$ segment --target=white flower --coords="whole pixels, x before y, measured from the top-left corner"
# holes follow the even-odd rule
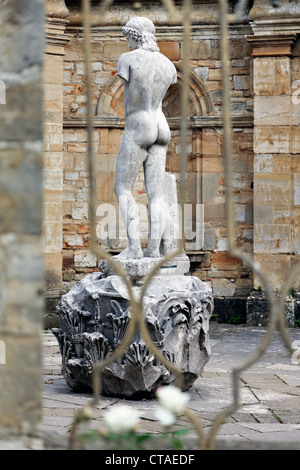
[[[92,419],[93,415],[93,411],[92,408],[88,405],[84,407],[77,413],[76,418],[76,419],[78,422]]]
[[[118,405],[111,409],[104,417],[104,422],[108,429],[112,432],[120,434],[124,432],[132,431],[136,430],[138,426],[139,416],[137,411],[128,406],[124,405]]]
[[[176,415],[170,411],[162,407],[158,407],[155,413],[157,420],[164,426],[170,426],[175,423],[176,419]]]
[[[157,397],[159,402],[162,407],[175,415],[178,415],[183,413],[189,400],[189,396],[187,393],[183,393],[180,389],[171,385],[166,387],[159,387],[156,392]]]

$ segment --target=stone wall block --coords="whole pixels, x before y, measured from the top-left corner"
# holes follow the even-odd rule
[[[281,177],[277,177],[271,174],[269,178],[260,178],[256,177],[254,192],[255,203],[256,205],[265,206],[269,205],[270,207],[277,205],[281,206],[286,205],[286,206],[290,205],[291,201],[291,196],[290,177],[282,175]]]
[[[179,42],[171,41],[158,41],[158,46],[160,50],[160,52],[170,59],[170,60],[175,61],[179,60],[180,56],[180,44]]]
[[[290,150],[290,130],[289,126],[256,126],[254,130],[254,149],[255,153],[282,153],[287,154]]]
[[[293,204],[296,205],[300,205],[300,173],[298,172],[293,175]]]
[[[290,254],[276,254],[276,256],[273,254],[268,254],[260,253],[254,255],[254,259],[260,264],[260,269],[267,275],[271,288],[275,291],[280,292],[284,283],[286,282],[287,277],[290,267]],[[254,288],[256,289],[263,288],[263,284],[261,278],[258,276],[254,276]]]
[[[254,91],[255,95],[266,96],[273,96],[275,92],[275,57],[256,57],[253,61],[253,83]]]
[[[44,232],[45,248],[45,252],[49,253],[53,252],[57,252],[61,250],[62,242],[62,228],[61,221],[49,221],[48,219],[48,221],[44,223]]]
[[[300,230],[298,225],[295,225],[292,229],[292,247],[293,253],[300,254]]]
[[[125,41],[114,42],[116,41],[107,41],[104,43],[103,52],[103,59],[118,61],[119,58],[121,54],[125,53],[130,51],[127,41],[123,40]]]
[[[290,148],[291,153],[298,154],[300,153],[300,126],[295,126],[291,127],[291,150]]]
[[[95,268],[97,265],[97,258],[94,254],[89,251],[85,250],[79,250],[74,253],[74,266],[77,268],[82,268],[91,267]]]
[[[254,124],[258,126],[289,126],[290,96],[281,95],[283,96],[254,96]]]
[[[254,231],[255,243],[255,253],[291,253],[291,232],[289,224],[260,224],[256,223]]]
[[[210,41],[201,39],[196,41],[195,40],[191,41],[191,49],[190,58],[193,59],[207,59],[210,57],[211,49]]]
[[[290,95],[291,89],[291,68],[290,64],[291,62],[289,57],[277,57],[275,60],[275,95]]]

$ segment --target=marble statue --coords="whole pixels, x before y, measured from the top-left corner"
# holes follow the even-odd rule
[[[157,258],[161,256],[161,246],[166,218],[167,210],[165,165],[167,148],[170,140],[170,130],[162,109],[162,101],[170,85],[177,82],[177,75],[175,67],[171,61],[159,52],[155,37],[155,27],[151,20],[141,17],[137,17],[128,21],[123,30],[123,34],[127,38],[132,51],[121,55],[118,64],[118,75],[123,79],[124,85],[125,120],[125,129],[122,139],[117,160],[115,183],[115,192],[118,198],[121,213],[127,232],[129,246],[119,256],[120,258],[137,259],[144,257]],[[148,246],[143,252],[141,247],[138,208],[132,194],[133,187],[142,165],[144,169],[145,187],[149,202],[149,217],[150,233]],[[165,247],[163,254],[171,248]]]
[[[121,56],[118,65],[118,73],[124,82],[125,94],[125,128],[117,161],[115,187],[128,235],[128,248],[115,257],[131,279],[135,297],[139,298],[145,277],[160,257],[176,247],[175,238],[170,226],[176,217],[177,194],[175,177],[165,172],[166,152],[170,137],[170,131],[162,109],[162,100],[169,86],[177,81],[175,66],[157,50],[154,24],[146,18],[132,18],[123,29],[124,35],[128,38],[132,51]],[[115,273],[105,260],[99,260],[99,271],[86,276],[72,287],[62,298],[56,309],[61,321],[60,327],[52,330],[57,338],[62,356],[62,374],[73,391],[91,390],[94,364],[107,358],[121,344],[133,314],[124,278]],[[162,354],[182,371],[183,389],[189,389],[200,375],[210,356],[209,323],[214,306],[211,287],[196,277],[188,275],[191,263],[185,253],[162,264],[143,294],[143,312],[146,325],[153,341]],[[175,378],[168,368],[159,362],[145,342],[140,331],[136,331],[129,346],[120,357],[102,369],[102,391],[104,395],[137,398],[153,396],[158,386],[173,383]],[[143,252],[141,247],[137,204],[132,195],[133,187],[142,164],[144,168],[145,184],[149,202],[150,236],[148,246]]]

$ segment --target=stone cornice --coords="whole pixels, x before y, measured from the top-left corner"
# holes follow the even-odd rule
[[[65,51],[64,50],[70,39],[70,35],[65,33],[66,28],[68,21],[63,19],[57,18],[48,17],[46,22],[45,31],[45,49],[46,53],[58,55],[64,55]]]
[[[94,40],[107,41],[114,39],[126,41],[121,30],[121,25],[114,25],[110,26],[92,27],[91,34]],[[217,25],[203,25],[200,24],[191,26],[191,33],[192,39],[220,39],[220,27]],[[156,36],[158,40],[183,40],[183,27],[179,25],[166,27],[162,26],[156,26]],[[240,38],[251,34],[252,30],[249,24],[244,24],[236,25],[230,25],[230,36],[233,37]],[[67,30],[70,35],[75,35],[79,39],[83,39],[83,27],[69,24]]]
[[[253,5],[250,11],[249,16],[254,22],[261,21],[271,20],[275,22],[284,19],[291,20],[300,19],[300,11],[299,0],[280,0],[278,6],[272,6],[272,2],[264,0],[254,0]]]
[[[69,14],[69,11],[65,4],[65,0],[46,0],[45,5],[45,12],[47,17],[63,19],[67,18]]]
[[[183,8],[183,1],[175,1],[175,10],[178,14],[176,18],[171,21],[169,13],[161,1],[145,0],[142,2],[135,2],[142,4],[142,8],[134,9],[134,2],[122,0],[123,1],[115,1],[112,6],[108,7],[103,17],[101,6],[103,2],[95,3],[94,1],[91,5],[91,22],[93,26],[116,25],[123,25],[133,16],[146,16],[154,22],[156,26],[160,26],[169,27],[171,22],[174,25],[181,25],[183,20],[182,12]],[[194,0],[192,8],[192,22],[196,25],[219,25],[220,9],[218,0]],[[75,1],[69,4],[70,11],[69,20],[72,25],[81,26],[83,21],[82,14],[79,1]],[[248,18],[246,14],[244,19],[242,17],[241,23],[248,22]]]
[[[255,22],[250,22],[250,25],[253,31],[254,35],[261,36],[259,35],[266,36],[278,34],[293,34],[295,33],[300,34],[300,18],[295,18],[291,17],[293,18],[289,18],[271,19],[267,18],[255,20]]]
[[[251,44],[252,48],[252,56],[256,57],[263,56],[292,56],[292,48],[297,38],[297,33],[290,33],[288,34],[262,35],[246,36],[247,41]]]
[[[69,14],[69,11],[65,4],[65,0],[46,0],[45,7],[46,18],[45,35],[45,44],[46,42],[45,52],[49,54],[60,55],[64,55],[65,51],[64,50],[70,39],[69,33],[67,35],[65,31],[69,22],[67,18]]]
[[[189,119],[190,128],[208,128],[223,127],[223,122],[222,117],[212,116],[197,116]],[[107,117],[95,116],[93,123],[95,128],[124,128],[125,124],[124,120],[116,117]],[[232,128],[238,128],[253,127],[253,117],[243,116],[239,117],[234,115],[232,118]],[[87,123],[85,119],[76,119],[64,118],[64,128],[79,128],[86,127]],[[181,122],[181,118],[169,118],[167,120],[171,129],[176,129],[180,128]]]
[[[287,34],[300,33],[300,7],[299,0],[280,0],[278,7],[273,7],[271,1],[261,0],[254,0],[252,9],[249,14],[251,19],[250,24],[252,28],[254,35],[260,36],[275,35],[282,35]]]

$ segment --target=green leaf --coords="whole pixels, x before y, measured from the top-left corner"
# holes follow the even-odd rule
[[[188,433],[189,429],[185,428],[186,429],[182,429],[174,431],[174,433],[172,434],[177,435],[184,435]]]
[[[152,437],[151,434],[141,434],[137,435],[136,439],[138,443],[141,443],[151,438]]]
[[[177,439],[173,439],[172,442],[173,447],[176,449],[183,449],[184,447],[184,446],[181,440]]]

